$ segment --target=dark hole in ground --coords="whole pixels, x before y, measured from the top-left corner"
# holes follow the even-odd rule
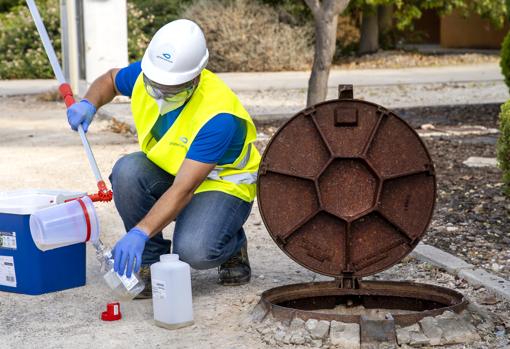
[[[341,296],[325,296],[301,298],[282,302],[276,305],[284,307],[303,310],[327,310],[324,313],[332,313],[328,310],[334,310],[335,313],[360,314],[366,309],[394,310],[411,311],[420,311],[431,310],[451,305],[429,300],[427,300],[410,297],[366,295],[343,295]]]

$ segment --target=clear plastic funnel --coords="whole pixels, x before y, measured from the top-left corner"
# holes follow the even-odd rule
[[[45,251],[57,248],[87,241],[96,242],[99,236],[99,225],[93,204],[89,197],[85,196],[80,199],[50,207],[37,211],[30,216],[30,228],[33,240],[36,245],[40,250]]]

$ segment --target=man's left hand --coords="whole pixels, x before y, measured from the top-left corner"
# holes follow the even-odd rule
[[[142,259],[142,255],[146,242],[149,238],[148,234],[136,227],[134,227],[122,238],[117,242],[113,250],[114,264],[114,271],[122,276],[126,269],[126,276],[130,278],[133,271],[138,272],[140,268]],[[135,262],[136,264],[133,269]]]

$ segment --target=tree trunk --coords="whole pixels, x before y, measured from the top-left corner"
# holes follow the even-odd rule
[[[383,49],[392,48],[395,46],[395,41],[392,33],[393,27],[393,17],[394,13],[393,9],[393,5],[382,5],[378,7],[379,40],[379,44]]]
[[[349,0],[304,0],[307,5],[313,14],[315,27],[315,50],[311,76],[309,80],[308,86],[307,107],[316,104],[325,100],[327,95],[329,73],[336,45],[336,34],[338,19],[338,15],[343,12],[349,3]]]
[[[332,61],[334,54],[336,43],[336,32],[338,20],[338,15],[332,15],[324,14],[315,18],[315,53],[313,62],[312,71],[309,81],[309,86],[307,100],[307,107],[316,104],[325,100],[327,96],[328,86],[328,80]]]
[[[377,7],[366,5],[368,6],[364,6],[362,14],[362,20],[360,34],[360,42],[358,50],[358,54],[361,55],[376,52],[379,48],[379,29]]]

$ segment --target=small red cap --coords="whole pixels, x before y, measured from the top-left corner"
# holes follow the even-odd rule
[[[101,319],[104,321],[116,321],[121,319],[122,315],[120,311],[120,303],[116,302],[114,303],[108,303],[107,306],[107,310],[101,314]]]

